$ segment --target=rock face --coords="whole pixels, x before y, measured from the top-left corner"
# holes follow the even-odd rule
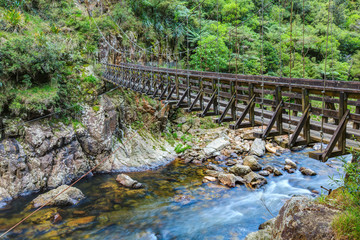
[[[333,209],[321,204],[315,202],[307,197],[297,196],[287,201],[281,209],[278,216],[261,225],[258,232],[251,233],[244,239],[249,240],[261,239],[290,240],[335,239],[335,235],[331,227],[331,223],[334,217],[338,212],[338,210]]]
[[[135,189],[143,187],[143,184],[140,183],[135,180],[132,179],[132,178],[125,174],[119,174],[116,179],[116,181],[120,183],[122,185],[128,188],[135,188]]]
[[[251,146],[250,150],[250,154],[255,155],[259,157],[263,156],[264,154],[265,156],[265,144],[266,144],[264,140],[257,138],[257,140],[256,138]]]
[[[80,201],[85,198],[84,194],[78,189],[73,187],[68,188],[67,190],[68,186],[67,185],[63,185],[59,187],[41,195],[34,199],[31,203],[32,207],[37,208],[41,206],[49,201],[48,206],[61,206],[74,205],[78,203]],[[66,190],[65,192],[58,196],[57,195],[63,191]],[[51,199],[55,197],[56,196],[57,196],[55,199]]]
[[[50,189],[66,184],[79,177],[101,161],[107,159],[95,171],[100,172],[127,171],[153,168],[167,163],[174,153],[172,147],[165,141],[156,139],[149,133],[140,134],[125,127],[133,119],[130,115],[129,104],[124,102],[120,94],[110,99],[106,96],[101,97],[98,109],[85,105],[78,124],[65,125],[61,122],[49,125],[49,121],[28,123],[17,131],[11,131],[11,125],[6,125],[7,129],[6,135],[7,139],[0,141],[0,207],[4,207],[5,203],[21,194],[25,194],[45,189]],[[166,112],[162,111],[158,113],[150,106],[148,111],[156,115],[155,122],[161,125],[166,117]],[[146,111],[141,108],[136,111]],[[122,142],[117,139],[121,138]]]
[[[227,146],[231,145],[230,144],[230,142],[224,138],[222,137],[220,138],[218,138],[213,141],[206,146],[203,151],[204,151],[205,155],[207,155],[209,156],[215,153],[216,152],[221,150]]]
[[[253,156],[248,156],[244,158],[243,165],[248,166],[254,171],[258,171],[262,169],[262,166],[258,163],[257,159]]]
[[[289,240],[294,239],[332,239],[336,236],[331,228],[331,223],[335,215],[338,211],[317,203],[306,197],[293,197],[284,204],[280,211],[273,228],[272,234],[275,239],[285,239]]]

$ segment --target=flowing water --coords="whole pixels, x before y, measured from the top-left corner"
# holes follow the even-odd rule
[[[10,239],[139,239],[244,239],[247,234],[257,230],[260,224],[276,215],[285,201],[294,195],[306,195],[315,197],[313,190],[321,192],[321,185],[331,189],[329,175],[337,178],[341,172],[341,161],[334,159],[330,159],[327,164],[308,158],[306,153],[309,149],[295,153],[288,152],[279,157],[267,155],[261,159],[261,163],[276,166],[280,169],[283,167],[284,159],[288,157],[298,162],[298,167],[304,166],[312,169],[317,172],[317,176],[303,176],[298,170],[293,174],[285,173],[280,177],[267,176],[268,184],[257,190],[251,190],[242,185],[232,189],[213,183],[202,184],[204,166],[189,165],[177,160],[166,166],[154,171],[128,173],[131,177],[147,185],[144,189],[132,190],[121,187],[115,181],[116,175],[98,175],[80,182],[76,187],[82,190],[87,198],[75,206],[59,208],[47,208],[42,210],[36,215],[32,217],[6,237]],[[26,206],[37,194],[14,200],[6,210],[0,210],[0,233],[31,212]],[[47,219],[58,211],[64,220],[57,224],[53,224]]]

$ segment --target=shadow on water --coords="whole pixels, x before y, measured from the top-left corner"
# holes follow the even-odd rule
[[[321,192],[321,186],[330,187],[329,175],[339,176],[338,168],[341,172],[341,161],[331,158],[326,164],[306,157],[308,149],[295,153],[288,152],[280,156],[265,156],[259,161],[264,165],[268,164],[282,168],[285,158],[290,158],[298,162],[299,167],[306,166],[316,171],[318,175],[311,177],[302,175],[298,170],[293,174],[285,173],[278,177],[268,176],[268,184],[257,190],[251,190],[242,185],[232,189],[213,183],[202,184],[204,167],[183,164],[179,159],[164,167],[151,171],[128,173],[131,177],[146,185],[145,189],[130,190],[120,186],[115,182],[116,175],[98,175],[83,181],[76,186],[88,197],[76,206],[60,208],[47,208],[31,218],[6,237],[10,239],[57,239],[61,238],[76,239],[243,239],[249,232],[256,231],[260,224],[276,215],[285,201],[294,195],[307,195],[315,198],[314,190]],[[26,207],[35,195],[19,198],[11,203],[11,209],[0,210],[0,231],[4,231],[31,211]],[[64,219],[60,224],[53,224],[47,219],[57,211]]]

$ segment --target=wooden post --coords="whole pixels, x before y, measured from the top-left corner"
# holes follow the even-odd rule
[[[201,112],[204,108],[204,103],[203,98],[204,94],[203,92],[204,88],[203,83],[203,79],[201,76],[200,81],[200,90],[201,92],[200,97],[199,101],[200,99],[200,106]]]
[[[217,115],[219,114],[218,111],[218,104],[217,95],[219,94],[219,90],[215,79],[213,79],[212,84],[212,88],[214,93],[216,90],[215,96],[216,94],[213,104],[214,113]]]
[[[179,99],[180,95],[179,97],[179,78],[177,74],[175,76],[176,93],[176,99]]]
[[[306,118],[306,120],[303,129],[303,135],[307,145],[308,144],[309,144],[311,140],[310,135],[310,114],[307,120]],[[302,112],[304,113],[310,103],[309,96],[309,92],[307,89],[303,88],[302,91]]]
[[[250,122],[252,127],[256,126],[255,125],[255,100],[251,105],[249,111],[249,122]],[[249,99],[251,99],[255,93],[254,90],[254,84],[250,83],[252,84],[249,84]]]
[[[339,105],[339,119],[343,119],[342,118],[347,110],[347,103],[348,99],[347,98],[347,94],[344,92],[340,92]],[[344,154],[346,153],[346,123],[343,130],[340,134],[338,145],[339,150]]]
[[[355,129],[359,129],[360,128],[360,124],[356,122],[353,123],[353,128]],[[360,106],[356,106],[355,114],[356,112],[356,114],[360,114]]]
[[[276,122],[276,126],[277,130],[281,136],[283,134],[282,119],[283,108],[284,107],[280,106],[280,113],[277,117]],[[276,105],[280,105],[279,104],[282,100],[281,86],[276,86],[275,93],[275,95]]]
[[[233,96],[234,97],[231,104],[231,116],[233,120],[236,120],[236,95],[235,82],[233,81],[231,81],[231,96]]]

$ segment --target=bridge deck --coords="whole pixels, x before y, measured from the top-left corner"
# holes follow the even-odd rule
[[[327,149],[314,157],[326,161],[329,157],[346,153],[346,147],[360,148],[355,139],[360,139],[360,82],[325,81],[325,89],[323,80],[281,78],[264,76],[252,76],[162,68],[158,68],[122,63],[118,65],[104,64],[104,80],[140,92],[145,93],[160,100],[167,100],[177,107],[187,108],[188,111],[198,111],[200,116],[219,116],[214,120],[218,123],[233,121],[232,128],[236,128],[261,124],[263,115],[263,121],[267,128],[259,137],[265,138],[277,135],[286,134],[291,127],[292,136],[290,140],[290,147],[300,144],[308,144],[312,141],[321,141],[321,131],[323,131],[324,143],[329,143]],[[323,119],[323,123],[314,120],[314,118]],[[320,107],[324,101],[325,108]],[[329,123],[332,118],[333,124]]]

